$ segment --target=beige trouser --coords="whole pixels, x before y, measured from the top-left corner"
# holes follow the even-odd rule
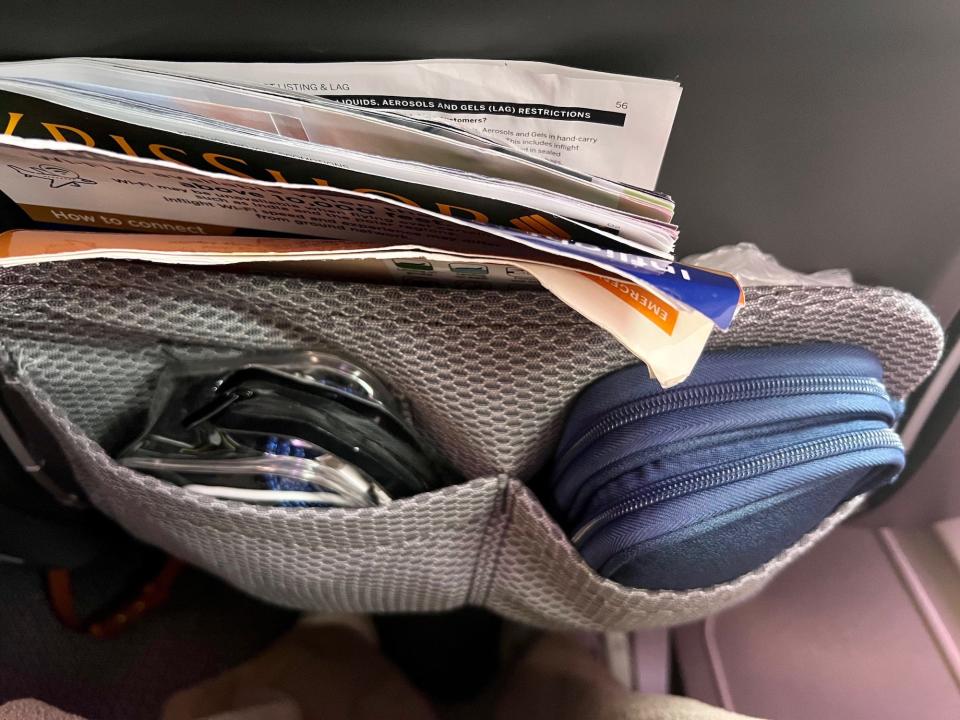
[[[306,625],[299,626],[258,657],[215,678],[175,694],[166,705],[162,720],[436,720],[440,717],[427,701],[378,650],[374,641],[363,630],[342,625]],[[635,694],[620,686],[599,661],[572,637],[548,634],[538,640],[513,666],[495,702],[494,720],[734,720],[745,717],[683,697]],[[18,701],[0,707],[0,720],[65,720],[75,718],[36,701]]]

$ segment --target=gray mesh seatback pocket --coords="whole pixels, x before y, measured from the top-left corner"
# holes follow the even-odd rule
[[[587,382],[634,360],[615,340],[542,291],[505,292],[376,286],[105,261],[0,269],[0,326],[10,361],[52,421],[92,502],[134,534],[219,575],[248,592],[286,606],[313,610],[394,611],[438,610],[468,604],[486,606],[509,617],[544,626],[623,629],[689,621],[722,608],[752,592],[853,509],[847,506],[795,546],[754,573],[719,587],[678,593],[629,590],[600,579],[584,564],[523,482],[547,459],[568,402]],[[137,425],[148,404],[158,372],[170,356],[204,356],[280,348],[320,348],[353,354],[388,380],[410,404],[421,428],[472,482],[376,508],[350,511],[258,507],[203,498],[117,466],[101,448],[115,449]],[[747,303],[731,330],[711,339],[716,347],[828,340],[865,345],[881,357],[892,394],[906,395],[932,370],[942,348],[942,331],[927,309],[909,295],[882,288],[766,288],[747,292]]]
[[[582,560],[524,483],[504,477],[485,478],[399,501],[380,508],[312,511],[292,508],[270,508],[217,500],[189,493],[157,479],[119,466],[35,389],[36,404],[62,444],[92,502],[135,535],[220,576],[249,593],[278,604],[312,611],[393,612],[438,611],[468,605],[482,605],[507,617],[541,627],[620,630],[678,624],[695,620],[747,597],[855,509],[856,502],[848,504],[785,553],[751,574],[713,588],[681,592],[633,590],[599,578]]]

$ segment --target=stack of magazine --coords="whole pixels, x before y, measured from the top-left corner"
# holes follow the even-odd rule
[[[664,387],[682,381],[691,370],[713,329],[726,330],[744,299],[738,283],[728,275],[673,262],[677,234],[670,197],[650,189],[656,181],[680,95],[678,83],[590,72],[538,63],[448,60],[392,63],[284,64],[171,63],[80,58],[0,64],[0,265],[92,258],[119,258],[171,263],[271,267],[367,281],[530,288],[540,285],[608,331],[645,362]]]

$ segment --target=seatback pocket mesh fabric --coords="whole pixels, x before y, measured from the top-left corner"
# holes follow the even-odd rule
[[[422,429],[467,477],[505,473],[525,480],[545,462],[557,438],[566,405],[583,386],[603,375],[637,360],[613,338],[546,292],[442,289],[347,283],[115,261],[84,261],[0,269],[0,331],[8,349],[29,363],[33,377],[78,426],[109,448],[150,399],[156,376],[170,355],[230,353],[265,349],[316,348],[351,353],[391,382],[397,392],[411,401]],[[864,346],[881,358],[890,395],[905,396],[931,372],[942,352],[943,332],[929,310],[912,296],[889,288],[776,287],[747,289],[746,304],[727,333],[714,332],[710,348],[832,341]]]
[[[848,503],[776,559],[737,580],[710,588],[679,592],[636,590],[599,578],[582,560],[524,483],[505,477],[484,478],[398,501],[379,508],[312,511],[292,508],[264,507],[200,496],[118,465],[23,377],[36,408],[49,422],[91,500],[131,533],[221,577],[246,592],[279,605],[315,612],[435,612],[468,605],[482,606],[511,619],[547,629],[624,630],[689,623],[748,598],[857,508],[859,499]]]
[[[251,594],[285,606],[315,611],[432,611],[479,604],[512,618],[548,628],[623,629],[687,622],[722,609],[755,591],[855,508],[850,503],[790,549],[753,573],[713,588],[680,592],[630,590],[599,578],[581,559],[524,483],[544,462],[555,444],[567,404],[586,383],[636,360],[615,340],[544,291],[513,292],[381,286],[110,261],[88,261],[0,269],[0,332],[10,361],[54,425],[92,502],[132,533],[222,577]],[[200,497],[117,465],[101,447],[115,449],[141,421],[159,372],[171,355],[203,357],[292,348],[324,349],[352,354],[384,377],[409,402],[419,426],[471,482],[375,508],[356,510],[266,508]],[[934,368],[942,349],[942,330],[928,310],[911,296],[885,288],[785,288],[748,289],[747,302],[728,333],[713,333],[712,347],[748,346],[828,340],[863,345],[881,357],[891,394],[905,396]]]

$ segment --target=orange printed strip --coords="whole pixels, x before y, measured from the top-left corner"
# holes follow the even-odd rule
[[[44,231],[20,230],[0,233],[0,258],[39,257],[74,253],[119,250],[132,252],[188,254],[236,254],[281,255],[287,253],[331,253],[341,251],[361,252],[382,247],[384,243],[331,241],[316,239],[246,237],[242,236],[226,237],[89,232],[85,231]]]
[[[66,225],[86,226],[122,232],[134,231],[142,233],[223,236],[232,234],[235,228],[208,224],[188,223],[154,218],[113,213],[90,212],[72,209],[30,205],[25,204],[20,206],[31,219],[39,222]]]
[[[675,328],[679,313],[677,309],[657,296],[638,285],[631,283],[584,273],[579,273],[583,276],[594,282],[615,295],[649,319],[668,335],[672,335]]]

